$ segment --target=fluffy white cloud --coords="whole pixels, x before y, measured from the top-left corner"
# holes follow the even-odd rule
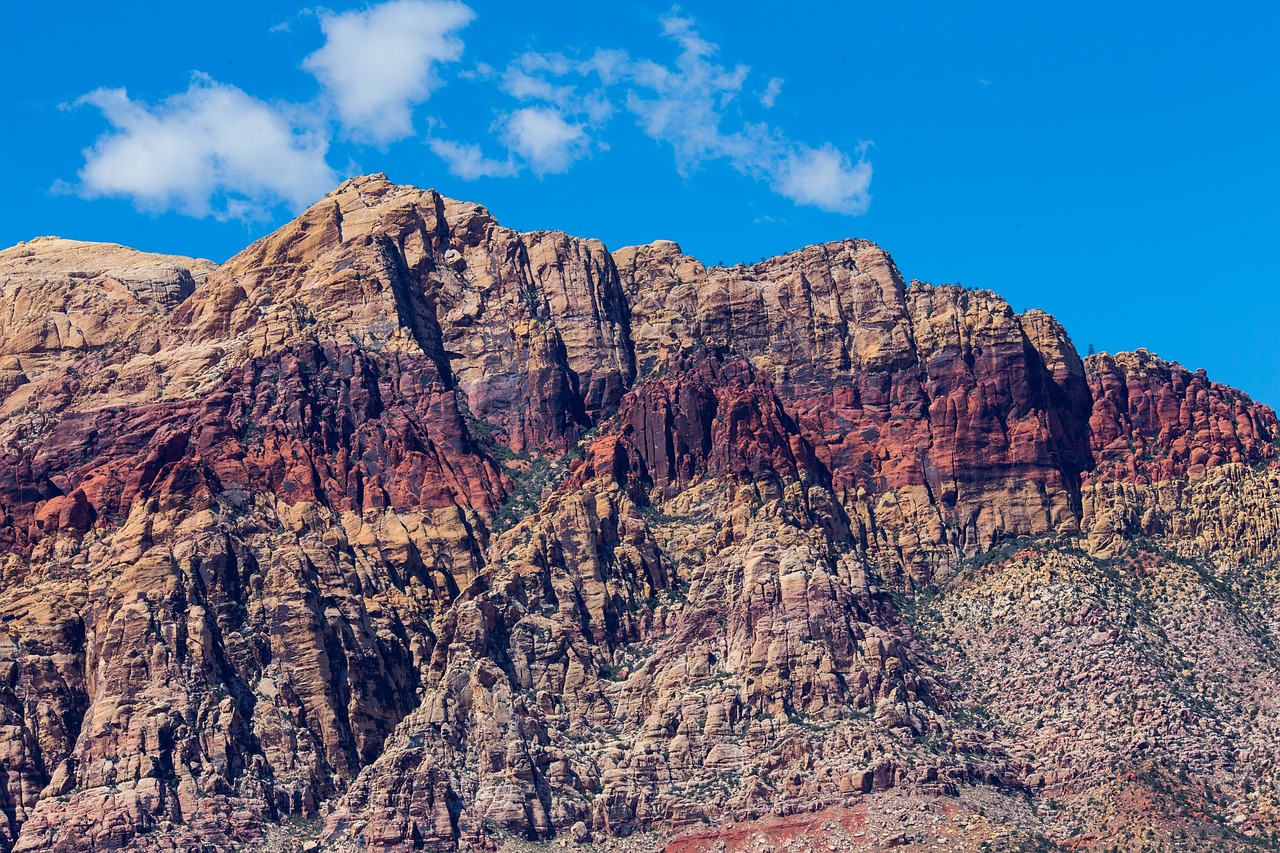
[[[392,0],[363,10],[339,14],[321,13],[321,26],[326,38],[325,45],[305,59],[302,66],[318,79],[335,106],[346,135],[364,142],[384,144],[413,135],[412,107],[426,101],[441,83],[435,67],[461,58],[464,42],[455,34],[475,18],[475,12],[458,0]]]
[[[80,184],[72,189],[85,197],[130,197],[139,208],[152,211],[176,210],[189,216],[250,219],[261,218],[281,203],[297,210],[318,199],[338,182],[337,174],[326,164],[327,136],[287,108],[274,108],[236,88],[198,74],[186,92],[174,95],[155,105],[132,99],[124,89],[100,89],[83,96],[75,104],[95,106],[113,127],[85,151],[86,163],[79,173]]]
[[[483,177],[514,176],[527,169],[539,175],[564,173],[575,161],[590,154],[595,128],[607,122],[615,110],[602,85],[582,86],[564,81],[572,75],[605,74],[617,60],[602,52],[600,62],[580,63],[561,54],[527,53],[517,57],[502,73],[482,63],[465,77],[483,82],[494,81],[512,98],[533,105],[498,111],[490,130],[508,154],[505,160],[486,158],[479,146],[434,138],[428,141],[432,151],[444,161],[452,174],[467,180]],[[598,148],[608,148],[602,142],[595,141]]]
[[[565,173],[575,160],[588,153],[587,136],[583,126],[567,122],[560,110],[553,107],[526,107],[516,111],[507,119],[504,137],[510,149],[524,159],[536,174]]]
[[[870,204],[869,187],[872,175],[871,165],[866,160],[852,161],[850,157],[832,146],[828,145],[818,149],[799,146],[785,158],[773,175],[773,189],[798,204],[809,205],[831,212],[853,215],[864,213]]]
[[[479,145],[434,138],[428,141],[431,151],[445,161],[451,173],[464,180],[474,180],[485,177],[501,177],[512,176],[518,172],[518,168],[512,159],[500,160],[486,158]]]
[[[507,150],[507,158],[503,160],[486,157],[479,145],[436,138],[427,141],[431,150],[444,161],[452,174],[465,180],[473,180],[485,177],[510,177],[520,174],[526,167],[538,175],[563,173],[569,169],[574,161],[588,154],[590,141],[585,127],[567,120],[559,108],[552,106],[530,106],[500,117],[495,124],[500,140]]]

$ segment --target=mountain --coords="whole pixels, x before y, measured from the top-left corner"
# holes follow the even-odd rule
[[[7,851],[540,849],[542,842],[631,850],[1046,850],[1276,849],[1280,841],[1280,424],[1271,408],[1143,350],[1081,359],[1062,326],[1041,310],[1018,314],[992,292],[904,281],[887,252],[866,241],[829,242],[749,266],[707,267],[669,241],[617,250],[558,232],[506,230],[482,207],[370,176],[349,180],[294,221],[222,264],[43,237],[0,253],[0,845]]]

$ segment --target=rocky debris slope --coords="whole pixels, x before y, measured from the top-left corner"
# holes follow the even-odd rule
[[[1098,845],[1111,834],[1140,850],[1143,809],[1167,816],[1158,841],[1260,842],[1276,831],[1268,687],[1277,681],[1272,632],[1280,508],[1275,412],[1145,352],[1080,359],[1062,328],[1044,312],[1016,313],[993,293],[904,281],[885,252],[861,240],[821,245],[747,267],[707,268],[667,241],[610,253],[598,241],[502,228],[484,208],[370,176],[352,179],[286,226],[220,266],[46,239],[0,253],[0,315],[41,334],[0,350],[0,846],[17,851],[232,849],[236,844],[376,849],[484,849],[507,839],[707,844],[727,821],[769,830],[776,818],[818,834],[827,814],[851,850],[869,842],[853,825],[874,824],[876,843],[935,844],[956,815],[991,843]],[[929,815],[892,833],[877,809],[891,795]]]
[[[966,706],[1025,768],[1024,782],[1043,797],[1046,833],[1076,848],[1112,842],[1123,848],[1234,849],[1275,844],[1280,785],[1275,749],[1280,732],[1280,708],[1273,689],[1280,662],[1275,627],[1277,571],[1224,565],[1201,552],[1188,558],[1174,553],[1164,539],[1134,541],[1123,555],[1103,559],[1051,541],[1008,547],[968,569],[914,614],[913,627],[947,670],[960,678]]]

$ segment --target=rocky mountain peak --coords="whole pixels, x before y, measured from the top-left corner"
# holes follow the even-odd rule
[[[1042,310],[1018,313],[993,292],[905,281],[884,249],[860,239],[823,243],[748,265],[708,267],[668,240],[616,250],[557,231],[507,230],[482,207],[369,175],[350,179],[294,220],[221,264],[45,238],[0,252],[0,822],[0,848],[27,853],[92,849],[479,849],[558,838],[693,851],[726,839],[767,848],[794,827],[825,849],[947,844],[957,849],[1200,843],[1226,849],[1280,832],[1275,637],[1280,518],[1280,426],[1271,408],[1145,351],[1081,358],[1062,326]]]

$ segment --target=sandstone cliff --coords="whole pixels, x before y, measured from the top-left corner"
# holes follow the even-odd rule
[[[668,241],[610,252],[597,241],[503,229],[484,208],[369,176],[348,181],[296,220],[221,265],[43,238],[0,254],[0,846],[17,851],[232,849],[310,844],[380,850],[482,848],[513,837],[703,846],[726,825],[815,812],[836,831],[891,796],[984,822],[971,841],[1142,845],[1142,814],[1161,815],[1159,843],[1246,844],[1280,832],[1280,776],[1274,763],[1277,563],[1280,558],[1280,426],[1272,409],[1146,352],[1080,358],[1062,327],[1040,310],[1019,315],[993,293],[904,281],[886,252],[863,240],[817,245],[749,267],[708,268]],[[840,837],[849,845],[932,843],[938,820]]]

